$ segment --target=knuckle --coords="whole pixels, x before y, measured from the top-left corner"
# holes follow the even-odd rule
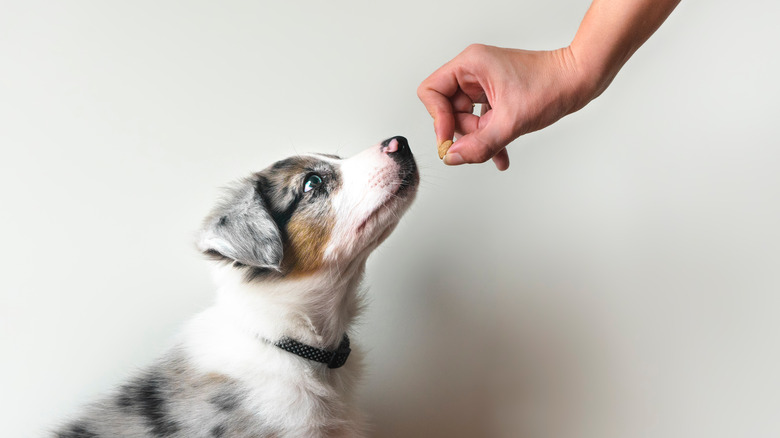
[[[489,54],[490,50],[490,46],[483,44],[476,43],[468,45],[463,54],[466,56],[474,58],[479,59],[483,58]]]
[[[473,43],[466,47],[465,52],[478,52],[476,53],[484,52],[487,48],[487,46],[483,44],[477,43]]]
[[[430,77],[427,78],[421,82],[417,88],[417,92],[418,96],[421,96],[431,89],[430,85],[431,81]]]

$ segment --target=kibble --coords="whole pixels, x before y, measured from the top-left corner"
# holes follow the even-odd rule
[[[438,146],[438,150],[439,158],[443,159],[447,152],[450,147],[451,147],[453,143],[451,140],[447,140],[443,142]]]

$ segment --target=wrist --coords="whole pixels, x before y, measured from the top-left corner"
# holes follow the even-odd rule
[[[591,60],[585,59],[579,54],[573,46],[569,46],[557,50],[561,63],[569,73],[567,82],[570,86],[566,87],[573,107],[569,112],[577,111],[585,106],[603,92],[606,88],[609,82],[606,78],[605,70]]]
[[[600,95],[610,84],[621,67],[603,54],[585,50],[575,41],[564,49],[568,52],[574,66],[575,76],[575,81],[578,91],[586,100],[583,104],[583,106]]]

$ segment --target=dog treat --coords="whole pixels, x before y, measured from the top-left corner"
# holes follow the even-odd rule
[[[451,147],[453,143],[451,140],[447,140],[443,142],[438,146],[438,150],[439,158],[443,159],[447,152],[450,147]]]

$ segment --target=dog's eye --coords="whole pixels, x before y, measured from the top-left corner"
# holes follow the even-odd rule
[[[317,187],[321,185],[323,182],[322,178],[319,175],[315,174],[311,174],[306,180],[304,184],[304,192],[308,192]]]

